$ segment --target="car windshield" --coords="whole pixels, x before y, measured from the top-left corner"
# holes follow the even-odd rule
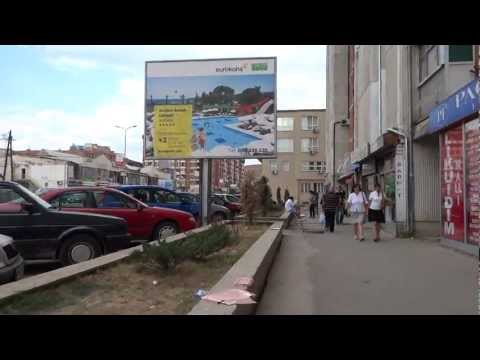
[[[37,195],[29,190],[23,186],[19,184],[17,184],[18,187],[31,198],[37,203],[44,208],[48,209],[52,208],[52,205],[45,201]],[[17,199],[13,202],[19,202],[19,203],[24,201],[23,198],[18,198],[20,199]]]

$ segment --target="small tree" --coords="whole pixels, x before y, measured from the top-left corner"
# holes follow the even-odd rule
[[[255,176],[253,172],[246,172],[243,181],[241,185],[241,202],[242,208],[245,213],[250,224],[254,223],[253,222],[254,213],[258,203],[258,199],[256,190],[255,186],[256,184],[256,180]]]
[[[262,210],[262,216],[266,216],[267,214],[268,209],[270,209],[272,205],[272,195],[270,187],[268,184],[269,180],[264,176],[262,176],[256,183],[256,190],[258,198],[259,204]]]
[[[284,202],[286,202],[290,196],[288,189],[285,189],[284,196]]]
[[[281,191],[280,187],[277,187],[277,192],[276,197],[278,206],[281,206],[282,199],[281,198]]]

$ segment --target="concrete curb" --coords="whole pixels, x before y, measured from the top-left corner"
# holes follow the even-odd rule
[[[219,282],[212,287],[211,292],[221,291],[232,287],[238,277],[250,277],[254,279],[253,287],[249,290],[256,294],[258,300],[260,299],[266,284],[268,275],[278,250],[281,244],[282,232],[286,225],[286,221],[287,217],[286,213],[281,216],[281,221],[274,222],[271,226],[230,269],[222,278]],[[190,312],[189,315],[250,315],[255,314],[256,308],[256,304],[246,305],[238,305],[228,306],[201,300]]]
[[[23,279],[0,286],[0,303],[12,297],[26,292],[30,292],[62,282],[66,281],[75,277],[81,276],[112,265],[127,258],[134,252],[143,250],[143,245],[139,245],[134,247],[119,251],[77,264],[64,267],[27,278]],[[165,242],[171,242],[183,239],[191,235],[200,233],[210,229],[211,225],[207,225],[190,231],[185,233],[181,233],[167,238]],[[158,241],[154,241],[149,244],[158,244]],[[222,223],[228,224],[232,221],[226,221]]]

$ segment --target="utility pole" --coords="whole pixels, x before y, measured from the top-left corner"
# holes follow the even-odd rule
[[[10,180],[14,182],[14,171],[13,158],[12,141],[13,143],[12,133],[10,129],[9,133],[8,138],[3,137],[3,140],[7,140],[7,146],[5,154],[5,158],[3,174],[3,180],[6,180],[7,169],[8,161],[9,156],[10,158],[11,176]]]

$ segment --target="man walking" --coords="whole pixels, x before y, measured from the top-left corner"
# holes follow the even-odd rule
[[[330,232],[334,233],[335,219],[336,212],[339,205],[339,197],[335,191],[334,187],[330,186],[327,192],[324,196],[322,200],[323,209],[325,214],[326,227],[330,229]]]
[[[343,223],[345,208],[345,202],[346,194],[342,187],[340,188],[338,192],[336,194],[338,195],[339,199],[339,205],[336,211],[336,224],[338,225],[342,225]]]

